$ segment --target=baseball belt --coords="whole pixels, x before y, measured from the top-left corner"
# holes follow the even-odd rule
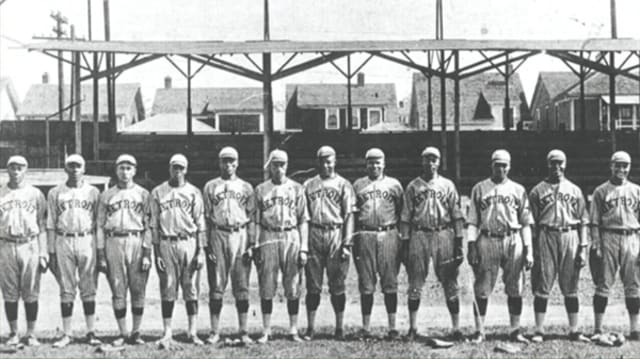
[[[106,236],[109,237],[122,237],[137,236],[143,233],[145,231],[141,231],[137,230],[135,231],[120,231],[122,232],[114,231],[109,231],[105,232]]]
[[[190,234],[186,233],[188,234],[169,235],[161,235],[161,237],[163,240],[174,241],[187,240],[194,237],[194,234]]]
[[[274,232],[288,232],[298,228],[296,226],[282,227],[272,227],[261,225],[261,226],[265,231]]]
[[[433,232],[439,232],[445,230],[447,230],[451,228],[451,225],[449,224],[445,224],[445,225],[434,227],[418,226],[414,226],[414,230],[416,231]]]
[[[58,236],[67,237],[83,237],[94,234],[93,233],[93,231],[75,232],[70,232],[56,231],[56,233]]]
[[[600,229],[603,231],[621,235],[630,235],[638,233],[640,229],[631,229],[611,228],[607,228],[601,227]]]
[[[19,244],[26,243],[30,242],[38,237],[38,233],[30,236],[18,236],[4,237],[0,237],[0,241],[1,240],[12,243]]]
[[[541,225],[541,228],[547,231],[552,232],[559,232],[563,233],[572,231],[577,230],[578,226],[576,225],[571,225],[564,227],[556,227],[544,225]]]
[[[342,227],[342,224],[321,224],[313,222],[309,222],[310,226],[313,227],[325,230],[333,230],[338,229]]]
[[[224,226],[213,225],[213,229],[215,230],[219,230],[231,233],[234,232],[238,232],[246,228],[247,226],[247,224],[243,224],[241,225],[232,227]]]
[[[380,232],[392,230],[396,229],[397,225],[395,224],[389,224],[391,225],[372,227],[374,226],[369,226],[363,225],[359,227],[359,230],[364,231],[375,231]]]
[[[501,239],[509,236],[517,232],[518,230],[513,229],[509,229],[503,232],[491,232],[487,229],[483,229],[480,231],[481,235],[482,235],[493,238],[497,238]]]

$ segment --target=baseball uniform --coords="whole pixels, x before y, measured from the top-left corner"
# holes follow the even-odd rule
[[[593,193],[593,200],[590,207],[589,218],[591,225],[600,229],[601,245],[603,261],[603,279],[596,282],[596,296],[607,297],[611,288],[615,281],[615,276],[619,269],[624,288],[626,298],[640,297],[640,272],[637,266],[638,251],[640,250],[640,238],[638,232],[640,228],[639,216],[640,206],[640,186],[627,180],[618,186],[608,181],[597,187]]]
[[[46,242],[39,243],[39,234],[45,230],[46,201],[44,196],[40,190],[30,185],[26,185],[13,189],[5,185],[0,187],[0,286],[5,302],[17,302],[21,297],[25,303],[38,301],[40,282],[39,257],[47,255],[47,249]]]
[[[397,226],[402,208],[403,198],[403,190],[399,181],[394,178],[386,176],[373,180],[366,176],[355,181],[353,186],[356,196],[356,204],[358,211],[356,218],[358,232],[354,246],[357,254],[354,260],[359,279],[359,289],[361,294],[374,294],[377,280],[376,273],[380,278],[382,292],[386,294],[397,293],[397,278],[400,262],[399,253],[400,243],[399,234]]]
[[[248,246],[247,229],[248,223],[254,220],[255,212],[255,203],[254,190],[248,182],[236,177],[228,180],[219,177],[207,182],[204,188],[204,208],[206,220],[210,231],[209,244],[216,259],[215,264],[207,261],[210,292],[210,299],[222,299],[226,288],[229,275],[231,275],[231,279],[233,295],[237,300],[248,300],[248,289],[251,266],[242,260],[242,256]]]
[[[580,244],[586,245],[587,238],[582,238],[582,244],[578,232],[579,227],[588,225],[588,215],[584,198],[581,189],[566,178],[562,178],[558,183],[552,183],[545,180],[536,185],[529,194],[531,211],[536,225],[536,235],[533,242],[534,258],[534,264],[531,275],[533,294],[538,297],[547,298],[553,286],[557,275],[560,289],[564,297],[575,297],[578,293],[578,288],[580,269],[576,267],[575,260]]]
[[[137,308],[144,307],[145,295],[149,271],[141,271],[142,255],[142,248],[151,248],[151,234],[148,229],[150,213],[149,206],[149,191],[134,183],[130,188],[121,188],[114,186],[101,194],[98,205],[97,224],[104,232],[104,243],[97,243],[98,249],[105,248],[108,271],[108,278],[112,293],[113,309],[126,309],[127,289],[131,296],[132,307]]]
[[[198,300],[200,271],[192,271],[191,264],[198,246],[203,248],[205,243],[198,243],[198,233],[204,233],[206,229],[203,200],[200,190],[188,182],[179,187],[172,187],[167,180],[152,190],[150,198],[151,219],[150,226],[158,231],[159,257],[163,259],[166,267],[163,272],[159,272],[161,296],[162,301],[173,301],[177,299],[179,287],[182,287],[184,301],[193,301]]]
[[[474,291],[477,297],[488,297],[492,292],[497,280],[498,271],[502,267],[506,294],[511,297],[521,297],[524,262],[522,239],[519,232],[522,227],[534,224],[527,194],[524,188],[520,185],[507,178],[502,183],[496,183],[489,179],[484,180],[476,184],[472,190],[467,223],[478,227],[480,236],[477,240],[478,252],[480,256],[480,263],[473,268],[475,275]]]
[[[304,186],[310,215],[309,250],[309,256],[307,266],[305,267],[307,292],[313,294],[320,294],[322,290],[323,276],[326,267],[330,294],[335,295],[343,294],[345,290],[345,282],[350,260],[341,258],[341,249],[343,244],[343,226],[345,218],[355,210],[355,194],[350,183],[338,174],[324,179],[319,175],[305,181]],[[346,240],[351,242],[351,238]]]
[[[458,266],[454,261],[454,222],[463,219],[458,192],[452,181],[439,175],[428,181],[419,176],[410,182],[405,191],[403,205],[400,220],[410,226],[409,254],[408,265],[409,289],[409,299],[415,300],[420,299],[421,291],[428,273],[429,263],[433,259],[436,276],[443,286],[447,300],[458,297]]]
[[[96,213],[99,194],[99,189],[83,181],[78,187],[68,187],[65,183],[57,186],[50,190],[47,200],[48,204],[47,230],[55,232],[55,239],[48,244],[49,252],[55,252],[58,270],[55,274],[59,284],[62,303],[72,303],[76,295],[76,286],[80,291],[80,295],[83,302],[94,301],[97,287],[96,254],[96,243],[94,233],[96,226]]]
[[[285,297],[289,300],[297,300],[300,295],[300,268],[298,264],[299,251],[308,251],[306,241],[302,241],[297,225],[308,221],[309,217],[304,188],[298,183],[286,177],[281,184],[275,184],[272,180],[268,180],[256,187],[255,194],[257,207],[256,216],[256,223],[260,225],[260,232],[258,243],[260,260],[257,266],[260,290],[260,298],[269,300],[273,298],[276,292],[278,272],[281,271]]]

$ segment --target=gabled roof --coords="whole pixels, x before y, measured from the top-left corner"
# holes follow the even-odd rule
[[[258,87],[228,88],[223,88],[191,88],[191,106],[193,113],[235,111],[263,111],[263,93],[262,88]],[[162,88],[156,90],[155,96],[152,108],[152,114],[173,113],[186,113],[187,107],[187,88]]]
[[[48,116],[58,112],[58,84],[35,84],[30,87],[18,112],[18,116]],[[128,113],[131,105],[140,90],[140,84],[136,83],[123,83],[121,84],[116,84],[115,93],[115,107],[116,115],[120,115]],[[81,96],[83,100],[81,107],[81,112],[83,116],[88,114],[93,115],[93,84],[83,84],[81,88]],[[99,89],[99,114],[108,114],[106,84],[100,84]],[[65,106],[69,106],[69,100],[70,86],[65,84],[64,91],[64,100]],[[68,117],[69,111],[65,111],[65,117]]]
[[[547,90],[550,98],[554,98],[561,93],[571,86],[575,84],[579,79],[573,72],[565,71],[559,71],[555,72],[540,72],[538,80],[539,82],[540,80]]]
[[[157,134],[186,134],[187,128],[186,112],[184,113],[173,113],[157,114],[123,129],[120,133],[135,134],[148,134],[153,132]],[[217,132],[214,128],[192,117],[192,129],[194,133],[208,133]]]
[[[302,108],[307,107],[346,106],[348,101],[347,96],[347,84],[288,84],[286,87],[286,96],[288,101],[294,94],[297,96],[297,105]],[[395,84],[387,83],[372,83],[361,86],[351,85],[351,97],[352,105],[359,106],[368,105],[391,106],[396,107],[396,97]]]
[[[396,121],[392,122],[381,122],[362,131],[365,132],[396,132],[415,131],[415,129],[408,126],[403,123]]]
[[[609,76],[601,73],[596,73],[596,74],[587,79],[584,84],[586,96],[601,95],[609,95]],[[638,81],[622,76],[616,76],[615,81],[615,85],[616,94],[625,95],[636,94],[640,93],[640,86]],[[570,96],[580,96],[580,90],[579,81],[576,81],[572,86],[567,89],[567,94]]]
[[[0,96],[4,92],[6,92],[12,107],[14,113],[18,112],[19,104],[19,99],[16,91],[10,78],[8,77],[0,77]]]

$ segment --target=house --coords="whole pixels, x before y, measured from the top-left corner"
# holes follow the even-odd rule
[[[348,89],[346,84],[286,84],[286,100],[285,121],[287,129],[299,129],[312,132],[341,130],[347,128]],[[364,84],[364,74],[358,73],[357,82],[351,86],[352,126],[355,130],[365,129],[384,122],[398,122],[398,114],[395,84],[384,84],[378,83]]]
[[[263,88],[255,87],[225,88],[191,88],[191,99],[192,119],[201,121],[217,132],[229,132],[236,133],[259,132],[263,131]],[[187,110],[187,88],[172,88],[172,80],[167,75],[164,88],[156,90],[151,113],[152,116],[164,114],[181,114],[186,116]]]
[[[494,72],[485,72],[460,81],[460,130],[503,130],[505,114],[504,108],[506,85],[504,78],[501,74]],[[410,126],[421,130],[428,129],[428,113],[429,95],[427,78],[422,73],[414,73],[413,78],[409,122]],[[529,112],[518,73],[509,76],[509,98],[511,110],[511,128],[514,129],[518,126],[527,127],[529,120]],[[431,83],[431,101],[433,125],[433,130],[439,130],[441,126],[440,79],[433,76]],[[447,129],[452,131],[454,124],[454,80],[446,79],[445,104]]]
[[[0,77],[0,121],[9,120],[9,121],[16,120],[16,113],[18,109],[19,103],[19,99],[16,91],[10,78],[8,77]]]
[[[161,114],[153,115],[143,121],[138,122],[126,128],[121,131],[122,134],[146,134],[169,135],[183,135],[187,133],[187,124],[186,113],[163,113]],[[218,131],[209,125],[197,119],[192,119],[192,130],[194,134],[212,134],[218,132]]]
[[[59,111],[58,98],[58,85],[49,83],[47,74],[44,74],[42,83],[32,85],[28,90],[18,112],[18,120],[44,120],[48,118],[52,120],[57,120]],[[115,107],[116,129],[118,131],[145,118],[145,111],[142,98],[140,84],[136,83],[121,83],[115,85]],[[81,121],[93,122],[93,83],[86,83],[81,86]],[[99,114],[99,122],[108,122],[108,111],[106,82],[98,86]],[[64,98],[65,107],[70,105],[70,86],[65,85]],[[70,121],[70,111],[66,110],[63,116],[63,121]]]
[[[567,72],[563,73],[541,73],[538,77],[532,101],[532,108],[533,120],[538,130],[573,130],[582,129],[582,123],[579,78],[572,73]],[[609,93],[609,76],[601,73],[592,73],[584,80],[584,88],[585,124],[587,130],[607,130],[609,125],[608,119]],[[616,94],[615,101],[617,105],[618,115],[616,122],[616,128],[634,130],[640,128],[639,118],[640,88],[638,81],[622,76],[616,76]]]

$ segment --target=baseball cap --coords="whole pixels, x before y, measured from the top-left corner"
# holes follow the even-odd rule
[[[83,157],[81,155],[77,154],[73,154],[69,156],[68,156],[65,161],[65,166],[66,164],[75,163],[83,166],[85,165],[85,161]]]
[[[439,158],[441,157],[440,150],[435,147],[429,146],[424,149],[421,154],[422,157],[425,157],[430,155],[435,156]]]
[[[186,157],[184,155],[180,154],[174,154],[171,158],[169,162],[170,165],[175,165],[173,164],[180,165],[185,168],[188,167],[188,161]]]
[[[492,154],[491,159],[492,162],[505,163],[509,164],[511,160],[511,156],[510,156],[509,152],[503,149],[497,149],[499,150],[495,150]]]
[[[611,158],[611,162],[631,163],[631,158],[629,154],[627,152],[623,151],[618,151],[613,154]]]
[[[279,149],[274,149],[270,154],[267,163],[274,162],[288,162],[288,156],[287,152],[284,151]]]
[[[335,156],[336,154],[335,150],[330,146],[323,146],[319,148],[317,152],[317,157],[320,158],[324,157]]]
[[[238,159],[239,157],[237,150],[232,147],[228,146],[223,148],[222,148],[219,153],[219,158],[225,158]]]
[[[566,162],[566,156],[564,152],[560,150],[556,149],[554,149],[550,151],[547,156],[547,161],[557,160],[558,161]]]
[[[22,156],[18,155],[14,156],[12,156],[8,159],[7,163],[7,167],[12,164],[16,164],[24,166],[28,166],[28,164],[26,158]]]
[[[121,154],[116,160],[116,166],[120,164],[121,163],[128,163],[134,166],[137,166],[137,162],[134,156],[127,154]]]
[[[377,148],[372,148],[368,150],[365,155],[365,159],[376,158],[385,158],[385,154],[384,153],[381,149]]]

